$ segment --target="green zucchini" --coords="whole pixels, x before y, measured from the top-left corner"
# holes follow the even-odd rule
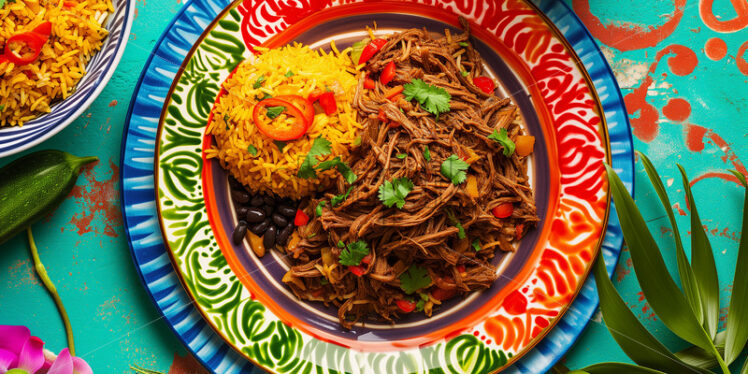
[[[67,196],[75,185],[81,169],[84,165],[96,161],[98,157],[77,157],[61,151],[53,150],[43,150],[21,157],[0,169],[0,243],[4,242],[54,210]]]

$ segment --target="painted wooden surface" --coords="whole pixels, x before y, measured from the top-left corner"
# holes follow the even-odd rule
[[[675,162],[683,164],[688,172],[704,224],[708,229],[719,267],[725,308],[731,285],[739,235],[741,188],[724,172],[729,168],[747,172],[741,160],[748,158],[748,24],[748,4],[743,0],[691,0],[655,1],[567,0],[598,40],[619,81],[632,122],[636,149],[649,155],[663,177],[684,235],[688,235],[688,212]],[[72,194],[55,213],[33,226],[41,257],[67,306],[76,333],[77,352],[99,373],[127,373],[130,364],[167,371],[174,353],[185,351],[156,312],[133,267],[122,226],[118,192],[118,164],[123,123],[132,91],[141,69],[160,34],[182,4],[173,0],[138,0],[132,33],[124,56],[112,80],[95,103],[73,125],[36,149],[58,148],[79,155],[97,155],[102,161],[84,172]],[[20,235],[0,247],[0,324],[26,324],[56,352],[65,346],[64,331],[53,304],[33,272],[25,239]],[[605,360],[626,360],[597,315],[566,359],[567,365],[575,368]],[[623,253],[614,279],[616,286],[632,309],[675,350],[682,344],[663,327],[643,300],[627,252]],[[640,164],[637,164],[636,198],[667,259],[674,266],[672,231]],[[11,160],[1,159],[0,166]]]

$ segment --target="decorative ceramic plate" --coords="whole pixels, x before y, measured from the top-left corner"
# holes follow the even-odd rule
[[[71,95],[65,99],[53,105],[51,112],[40,116],[26,123],[22,126],[0,127],[0,158],[17,153],[37,145],[61,131],[76,119],[98,96],[112,76],[124,52],[134,16],[135,0],[111,0],[115,12],[108,17],[106,25],[109,35],[105,38],[100,51],[95,54],[88,63],[86,67],[87,72],[80,81]]]
[[[350,4],[310,4],[305,8],[285,7],[269,1],[231,5],[210,21],[223,5],[201,1],[189,4],[154,52],[159,59],[149,60],[131,108],[131,119],[123,150],[123,205],[136,262],[155,300],[185,342],[209,368],[219,372],[238,370],[248,361],[239,359],[207,329],[206,322],[238,353],[274,373],[319,370],[421,372],[425,371],[490,372],[505,368],[527,352],[528,356],[508,370],[543,372],[566,350],[595,308],[594,288],[583,287],[578,302],[571,304],[601,244],[610,267],[617,256],[621,241],[616,221],[607,222],[608,198],[602,175],[601,161],[611,162],[627,181],[631,182],[631,141],[617,86],[593,42],[565,7],[554,2],[534,4],[519,2],[498,2],[484,8],[443,3],[429,5],[401,2]],[[229,214],[226,179],[220,168],[203,159],[204,129],[218,88],[236,62],[249,56],[248,46],[297,40],[313,46],[375,19],[381,30],[397,30],[415,25],[439,30],[457,25],[455,11],[481,26],[472,29],[487,64],[520,108],[529,132],[540,139],[533,160],[533,181],[542,225],[524,239],[516,255],[505,258],[500,279],[489,289],[428,319],[415,319],[392,325],[366,325],[343,331],[324,309],[311,307],[285,294],[272,264],[254,261],[246,248],[229,245],[227,228],[235,224]],[[153,173],[154,141],[159,147],[157,157],[159,195],[165,237],[177,271],[205,322],[185,298],[171,270],[154,220]],[[570,45],[552,22],[565,22]],[[163,105],[164,110],[158,137],[153,135]],[[556,339],[552,342],[540,339],[550,332]],[[175,65],[180,57],[186,57],[181,70]],[[559,318],[572,304],[571,313]],[[550,331],[559,320],[561,328]]]

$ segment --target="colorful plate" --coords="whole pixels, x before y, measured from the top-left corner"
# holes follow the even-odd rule
[[[162,130],[159,181],[165,233],[186,286],[210,324],[241,353],[273,371],[293,371],[316,364],[330,370],[330,363],[343,363],[342,370],[390,367],[396,371],[438,368],[472,372],[492,371],[502,368],[535,345],[567,307],[594,256],[605,218],[607,198],[601,183],[599,164],[606,152],[601,132],[598,103],[588,85],[586,73],[574,61],[573,52],[533,6],[519,2],[503,3],[477,19],[509,22],[492,29],[516,31],[499,33],[498,40],[475,27],[475,34],[484,42],[485,54],[493,51],[507,61],[507,66],[491,66],[521,106],[523,86],[536,102],[522,108],[531,132],[544,138],[546,143],[535,156],[535,186],[548,185],[544,226],[522,244],[536,249],[521,251],[527,258],[512,258],[504,274],[513,281],[493,287],[474,308],[446,308],[450,316],[415,322],[416,329],[401,326],[344,332],[324,319],[274,303],[251,282],[240,283],[234,274],[252,271],[251,264],[238,258],[247,251],[227,246],[218,207],[228,199],[209,199],[209,211],[202,196],[203,173],[219,182],[205,185],[221,192],[220,177],[201,159],[202,132],[216,89],[242,51],[201,47],[219,45],[240,47],[239,39],[255,44],[289,21],[294,24],[283,36],[303,38],[305,33],[322,39],[321,32],[336,33],[334,25],[344,25],[359,15],[382,14],[381,28],[386,18],[394,19],[392,28],[406,21],[455,23],[457,19],[437,7],[398,2],[331,6],[309,17],[264,3],[252,3],[259,8],[240,7],[222,14],[186,64],[174,87]],[[216,12],[220,4],[193,2],[177,19],[176,32],[168,32],[156,52],[162,61],[149,61],[131,110],[131,121],[123,150],[123,203],[136,261],[158,304],[189,346],[214,370],[237,368],[236,355],[223,345],[205,344],[206,327],[178,291],[153,222],[153,201],[142,195],[153,188],[152,170],[143,163],[153,156],[153,128],[169,83],[178,69],[166,63],[186,54],[207,22],[205,10]],[[631,149],[626,119],[615,82],[595,46],[566,8],[540,2],[539,6],[555,21],[576,22],[564,28],[581,55],[599,91],[611,136],[614,166],[631,181]],[[594,290],[585,286],[577,306],[552,333],[562,340],[545,341],[510,370],[541,372],[569,347],[595,307]],[[604,245],[606,259],[616,258],[621,236],[611,220]],[[253,25],[252,9],[267,17],[267,8],[285,16],[261,24],[274,26],[263,31]],[[548,49],[526,48],[527,39]],[[578,154],[592,155],[596,162],[574,158]],[[212,231],[204,216],[212,211]],[[263,303],[249,299],[251,289]],[[539,108],[536,122],[528,119]],[[397,340],[400,345],[394,354],[392,344]],[[244,280],[263,281],[251,275]],[[326,27],[313,29],[324,20]],[[553,191],[558,185],[564,193]],[[323,342],[330,339],[341,345]]]

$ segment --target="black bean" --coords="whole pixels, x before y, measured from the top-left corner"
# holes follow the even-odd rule
[[[277,213],[274,213],[272,217],[273,222],[280,228],[282,228],[288,226],[288,219],[282,215]]]
[[[277,212],[288,218],[294,218],[296,214],[296,209],[291,206],[287,205],[284,204],[277,207]]]
[[[258,223],[263,221],[266,217],[266,215],[264,211],[260,209],[255,207],[252,207],[247,209],[247,211],[245,215],[247,221],[251,223]]]
[[[235,228],[232,235],[232,239],[235,245],[240,245],[246,233],[247,229],[247,222],[241,220]]]
[[[249,227],[249,230],[253,233],[259,236],[263,234],[271,224],[271,220],[267,219],[259,223],[253,225]]]
[[[263,204],[263,200],[262,196],[258,195],[253,196],[250,203],[252,207],[261,207]]]
[[[262,209],[268,217],[272,215],[274,211],[274,207],[269,205],[263,205]]]
[[[235,178],[231,175],[229,175],[228,179],[229,185],[233,188],[237,189],[241,189],[243,188],[241,183]]]
[[[265,232],[263,238],[263,244],[267,250],[271,249],[275,246],[277,229],[274,225],[270,225]]]
[[[276,241],[279,245],[284,246],[286,245],[292,233],[293,233],[294,227],[291,223],[281,230],[278,234]]]
[[[239,203],[245,203],[249,202],[250,198],[250,195],[245,191],[232,189],[231,191],[231,195],[234,200],[235,201]]]
[[[262,197],[265,204],[271,206],[275,206],[276,204],[276,203],[275,199],[271,196],[268,196],[266,195]]]
[[[249,208],[246,206],[239,206],[236,211],[237,217],[237,218],[241,219],[245,218],[246,215]]]

